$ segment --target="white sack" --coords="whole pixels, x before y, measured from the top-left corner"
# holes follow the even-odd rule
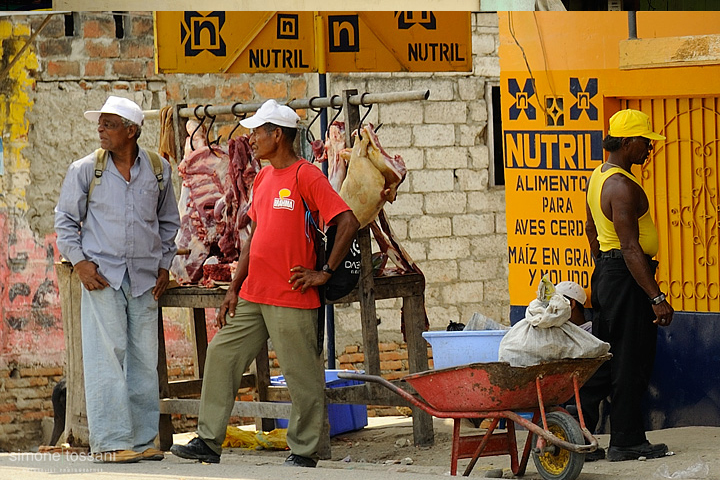
[[[572,358],[595,358],[608,353],[610,345],[600,340],[588,332],[568,321],[570,314],[570,302],[561,295],[553,294],[546,308],[540,300],[532,300],[526,311],[526,317],[514,325],[503,338],[499,347],[499,362],[509,362],[512,366],[523,367],[538,364],[544,362]]]

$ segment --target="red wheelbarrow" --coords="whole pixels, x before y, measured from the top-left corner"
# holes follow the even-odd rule
[[[584,465],[585,454],[597,449],[597,441],[585,426],[579,396],[579,389],[611,354],[591,359],[569,359],[544,363],[527,367],[514,367],[505,362],[478,363],[416,373],[403,378],[419,395],[415,395],[378,376],[344,372],[337,375],[341,378],[378,383],[435,417],[454,419],[451,465],[451,475],[456,475],[458,459],[472,458],[463,475],[468,476],[480,456],[510,455],[513,475],[523,476],[531,452],[539,474],[546,480],[575,480]],[[485,418],[492,420],[484,435],[460,435],[460,425],[463,418]],[[521,456],[519,459],[514,425],[518,424],[530,431]],[[571,398],[575,394],[580,424],[568,413],[557,406]],[[501,419],[507,420],[505,432],[495,432]],[[533,417],[531,422],[516,412],[531,412]]]

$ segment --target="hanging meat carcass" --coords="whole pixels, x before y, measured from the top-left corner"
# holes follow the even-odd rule
[[[345,147],[345,126],[343,122],[336,121],[330,126],[325,143],[325,157],[328,162],[328,180],[336,191],[339,192],[347,174],[348,161],[350,157],[350,150]]]
[[[372,125],[368,124],[360,128],[360,135],[355,137],[355,141],[350,158],[347,170],[347,175],[340,190],[340,195],[352,210],[363,228],[374,220],[385,203],[394,201],[397,193],[397,188],[404,179],[406,174],[406,169],[403,159],[398,155],[391,157],[382,147]]]
[[[226,281],[244,241],[249,236],[249,220],[246,215],[249,205],[249,192],[259,167],[259,163],[251,158],[247,137],[237,137],[230,140],[228,151],[220,147],[207,145],[205,133],[193,119],[187,123],[188,134],[192,136],[192,146],[189,137],[186,142],[184,158],[177,168],[183,180],[179,203],[181,226],[176,239],[179,253],[172,262],[171,273],[179,284],[194,284],[201,283],[206,286],[213,286],[215,281]]]

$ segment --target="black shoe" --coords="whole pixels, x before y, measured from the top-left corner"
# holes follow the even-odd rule
[[[220,456],[211,449],[207,445],[201,438],[197,437],[191,440],[188,444],[184,445],[175,444],[170,449],[171,453],[181,458],[197,460],[208,463],[220,463]]]
[[[585,454],[585,462],[591,462],[600,460],[605,459],[606,453],[604,448],[598,447],[595,451]]]
[[[631,460],[636,460],[641,457],[645,457],[647,459],[651,459],[663,457],[667,453],[668,449],[665,444],[650,444],[647,440],[644,443],[629,447],[621,447],[613,446],[609,447],[607,455],[608,460],[612,462]]]
[[[290,454],[285,461],[283,465],[286,466],[315,468],[318,462],[311,458],[293,454]]]

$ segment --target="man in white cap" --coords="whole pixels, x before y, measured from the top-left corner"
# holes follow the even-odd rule
[[[57,246],[64,258],[72,263],[82,285],[81,316],[84,376],[90,447],[96,461],[110,463],[129,463],[143,459],[163,460],[163,452],[153,447],[159,424],[159,392],[157,372],[158,350],[157,301],[169,284],[169,267],[176,250],[174,240],[180,223],[177,205],[172,186],[170,164],[156,154],[140,149],[137,143],[144,117],[140,106],[127,99],[110,95],[100,111],[85,111],[85,117],[97,125],[101,148],[69,166],[55,211]]]
[[[664,136],[653,132],[649,116],[639,110],[627,109],[615,113],[609,120],[609,133],[603,141],[603,148],[609,152],[607,160],[593,171],[588,184],[586,234],[596,263],[591,281],[594,335],[611,345],[612,359],[604,363],[581,391],[582,409],[597,413],[599,403],[610,393],[612,410],[610,415],[611,435],[607,457],[610,462],[661,457],[667,452],[666,444],[650,444],[647,440],[644,423],[643,400],[653,371],[658,326],[668,327],[672,321],[674,312],[654,277],[657,263],[653,258],[658,250],[658,235],[650,213],[648,197],[631,171],[632,165],[641,165],[648,159],[655,140],[665,140]]]
[[[219,463],[227,425],[242,376],[267,340],[271,339],[292,399],[292,407],[286,440],[291,450],[284,466],[316,467],[324,417],[324,360],[318,344],[317,312],[320,305],[318,287],[327,282],[346,255],[359,226],[357,219],[320,170],[298,156],[293,149],[299,118],[291,108],[268,99],[254,115],[240,122],[251,131],[249,142],[255,158],[271,162],[255,178],[249,215],[252,221],[250,237],[243,247],[234,276],[218,315],[219,331],[212,340],[207,351],[198,424],[198,436],[186,445],[172,445],[171,452],[179,457],[213,463]],[[316,258],[308,214],[317,219],[318,212],[327,225],[337,224],[336,241],[322,268],[316,269]]]
[[[587,297],[585,290],[578,284],[572,281],[563,281],[554,286],[557,294],[561,294],[570,301],[571,311],[570,321],[574,324],[589,332],[592,332],[592,321],[586,320],[584,307]]]

